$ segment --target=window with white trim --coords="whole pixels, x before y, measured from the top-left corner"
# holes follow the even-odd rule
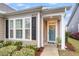
[[[25,18],[25,39],[30,39],[30,38],[31,34],[30,36],[31,28],[31,22],[30,18]]]
[[[22,38],[22,30],[23,32],[22,27],[22,19],[16,19],[16,23],[15,28],[16,26],[15,30],[16,28],[16,38]]]
[[[10,29],[9,33],[10,31],[10,38],[13,38],[13,20],[10,20],[9,24],[10,23],[9,31]]]
[[[27,40],[31,40],[31,17],[28,17],[24,18],[21,19],[19,18],[17,19],[9,20],[9,38],[12,39],[10,38],[15,39],[21,39],[25,40],[23,39]]]

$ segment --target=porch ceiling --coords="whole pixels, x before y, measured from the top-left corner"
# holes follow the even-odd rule
[[[48,16],[43,18],[45,19],[43,20],[50,20],[55,19],[53,20],[57,19],[55,20],[60,20],[60,17],[62,16]]]

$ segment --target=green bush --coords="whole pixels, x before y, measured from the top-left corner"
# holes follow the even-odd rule
[[[5,46],[11,45],[12,43],[12,41],[4,41],[3,44]]]
[[[22,47],[22,45],[17,45],[17,50],[20,50]]]
[[[65,32],[65,38],[66,42],[65,40],[66,44],[68,42],[68,38],[69,34],[68,32]]]
[[[60,45],[61,41],[60,37],[57,37],[57,44]]]
[[[0,48],[4,47],[3,46],[2,42],[1,44],[0,42]]]
[[[22,51],[16,51],[11,55],[14,56],[27,56],[25,55],[24,54]],[[26,53],[26,52],[25,51],[25,53]]]
[[[4,41],[5,40],[0,40],[0,43],[3,43]]]
[[[36,45],[26,45],[26,48],[30,48],[31,49],[36,50]]]
[[[22,45],[22,42],[21,41],[17,41],[13,43],[15,44],[14,45],[18,46]]]
[[[21,41],[17,41],[15,42],[11,45],[17,46],[17,50],[20,50],[22,47],[22,42]]]
[[[4,47],[0,49],[0,56],[10,56],[12,53],[13,52],[18,48],[15,46],[6,46],[8,47]]]
[[[25,54],[24,55],[30,56],[34,56],[35,55],[35,51],[33,49],[27,48],[23,48],[19,51],[21,51]],[[25,52],[27,53],[24,53]]]
[[[35,55],[35,51],[33,49],[27,48],[23,48],[19,51],[15,51],[12,55],[13,56],[34,56]]]

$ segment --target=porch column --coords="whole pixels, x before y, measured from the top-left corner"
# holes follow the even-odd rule
[[[36,26],[36,37],[37,43],[37,47],[40,48],[40,31],[41,33],[40,28],[40,12],[38,12],[37,15]]]
[[[44,40],[43,35],[44,37],[43,32],[43,18],[41,14],[41,47],[44,47]]]
[[[61,49],[65,49],[65,26],[64,19],[64,15],[61,15],[61,30],[60,28],[61,34]]]

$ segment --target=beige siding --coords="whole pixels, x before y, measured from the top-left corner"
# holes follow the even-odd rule
[[[44,43],[48,42],[47,41],[47,21],[44,20],[44,27],[43,25],[44,29]]]
[[[58,37],[60,37],[60,21],[57,21],[58,25],[57,23],[58,29],[57,28],[58,33]]]
[[[0,40],[3,39],[4,39],[5,35],[5,20],[2,18],[0,18]]]

